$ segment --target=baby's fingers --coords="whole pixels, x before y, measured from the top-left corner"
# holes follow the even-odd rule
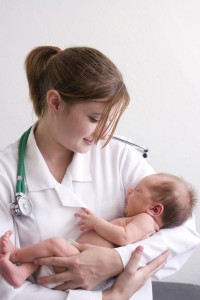
[[[87,217],[88,216],[84,213],[75,213],[75,216],[78,217],[83,218],[81,219],[86,219]]]
[[[88,209],[83,207],[81,208],[84,213],[86,214],[90,214],[92,212]]]

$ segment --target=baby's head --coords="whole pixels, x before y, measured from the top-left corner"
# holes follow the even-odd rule
[[[163,204],[163,211],[161,215],[162,224],[163,224],[162,228],[169,228],[181,225],[184,222],[192,215],[192,211],[194,206],[196,202],[196,193],[194,189],[191,184],[190,184],[182,178],[171,174],[163,173],[158,173],[153,175],[148,178],[151,179],[152,177],[152,185],[150,188],[152,194],[152,198],[153,202],[157,202]]]
[[[147,176],[142,179],[135,188],[129,190],[126,199],[126,206],[124,212],[127,217],[133,216],[145,212],[152,216],[159,225],[160,227],[165,228],[175,227],[180,225],[190,217],[192,213],[193,208],[196,202],[196,194],[193,187],[187,182],[183,179],[174,175],[165,173],[158,173],[151,175]]]

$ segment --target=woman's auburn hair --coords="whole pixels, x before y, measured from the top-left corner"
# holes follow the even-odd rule
[[[60,48],[51,46],[41,46],[33,49],[27,56],[25,62],[25,66],[29,87],[30,97],[33,103],[34,110],[38,118],[42,116],[46,108],[46,95],[49,90],[54,89],[58,91],[65,103],[71,106],[81,102],[102,101],[106,103],[104,111],[95,131],[95,143],[109,133],[110,137],[107,141],[106,145],[112,135],[122,114],[128,105],[130,100],[128,92],[124,83],[122,75],[112,61],[102,53],[94,48],[86,47],[73,47],[62,50]]]

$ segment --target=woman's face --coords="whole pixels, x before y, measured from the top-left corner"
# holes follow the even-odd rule
[[[53,137],[56,142],[61,146],[74,152],[84,153],[88,151],[90,147],[94,144],[93,140],[94,136],[93,137],[94,132],[103,113],[105,105],[105,102],[92,101],[94,102],[83,103],[79,103],[69,108],[66,108],[66,104],[62,103],[65,107],[59,114],[57,114],[53,124]]]

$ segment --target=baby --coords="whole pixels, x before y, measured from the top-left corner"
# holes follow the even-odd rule
[[[126,197],[124,213],[125,217],[115,219],[109,222],[96,215],[86,208],[82,208],[81,212],[74,214],[81,219],[78,224],[81,230],[88,230],[80,236],[78,243],[88,243],[101,246],[108,247],[122,246],[148,237],[156,232],[161,228],[166,228],[178,226],[188,219],[196,202],[195,193],[192,187],[184,180],[174,175],[163,173],[160,173],[147,176],[140,181],[135,188],[129,189]],[[62,238],[57,237],[51,238],[23,248],[16,248],[10,240],[11,231],[9,230],[0,238],[0,263],[1,273],[5,280],[13,286],[18,287],[33,273],[40,268],[32,262],[37,258],[55,256],[67,256],[79,254],[77,248]],[[57,268],[53,270],[58,273],[63,271],[63,268]]]

